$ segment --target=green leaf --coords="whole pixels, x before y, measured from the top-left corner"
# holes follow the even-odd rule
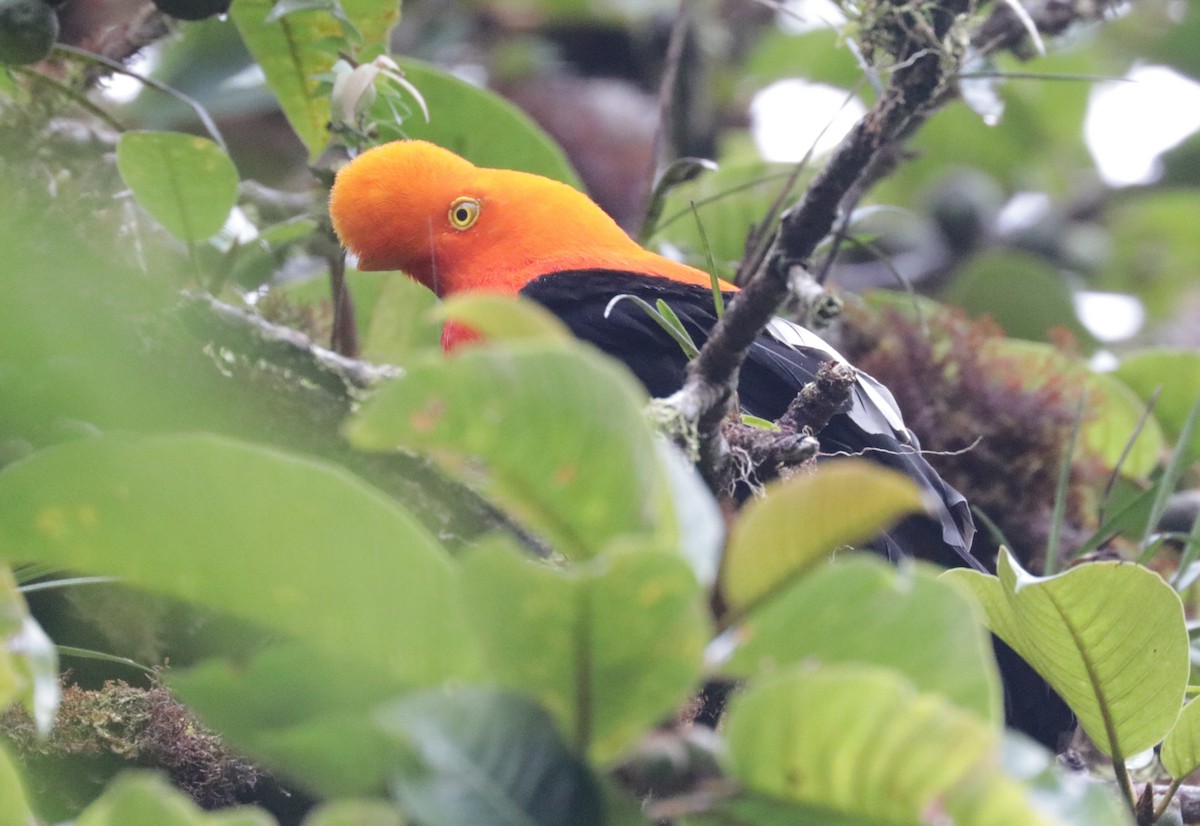
[[[1092,373],[1087,380],[1088,405],[1092,413],[1083,424],[1081,433],[1084,446],[1089,453],[1100,458],[1108,468],[1114,468],[1128,446],[1128,452],[1121,467],[1122,475],[1134,479],[1146,479],[1159,465],[1166,448],[1166,442],[1161,425],[1155,415],[1147,417],[1134,443],[1129,447],[1129,441],[1145,411],[1146,403],[1118,378],[1106,373]]]
[[[0,826],[27,826],[37,822],[31,814],[17,765],[4,745],[0,742]],[[3,653],[0,651],[0,669],[3,669]],[[6,707],[7,703],[0,699],[0,708]],[[0,671],[0,680],[4,676]]]
[[[183,671],[167,672],[168,683],[178,696],[238,748],[325,795],[375,794],[384,791],[390,746],[374,728],[372,710],[401,690],[395,681],[380,673],[381,663],[376,660],[351,660],[330,656],[296,643],[270,646],[246,663],[209,660]]]
[[[385,801],[364,799],[365,800],[336,800],[323,803],[317,806],[303,821],[303,826],[404,826],[406,821],[399,810],[394,804]]]
[[[158,775],[147,772],[128,772],[119,776],[100,797],[83,811],[74,822],[75,826],[276,826],[276,820],[258,808],[245,807],[213,813],[204,812],[187,796]]]
[[[117,166],[123,181],[131,189],[136,200],[151,216],[179,239],[191,243],[206,239],[221,229],[236,201],[238,174],[231,160],[219,146],[209,139],[188,134],[169,132],[126,132],[120,136],[117,147]]]
[[[551,712],[578,751],[590,753],[597,762],[610,760],[643,735],[649,725],[667,716],[685,700],[699,681],[703,648],[708,636],[703,593],[686,564],[678,556],[649,552],[631,552],[606,555],[567,571],[528,561],[506,547],[493,545],[473,551],[463,562],[464,594],[487,663],[497,684],[534,696]]]
[[[502,347],[468,347],[450,359],[432,355],[409,364],[405,375],[382,386],[345,428],[352,443],[360,449],[382,451],[404,448],[428,453],[449,472],[484,486],[485,492],[570,557],[589,557],[621,537],[655,537],[660,548],[674,547],[678,535],[666,480],[653,435],[641,411],[645,393],[622,367],[585,346],[531,340]]]
[[[992,251],[973,257],[955,278],[945,297],[948,302],[962,307],[973,315],[989,315],[1013,338],[1048,342],[1055,327],[1066,328],[1082,341],[1091,341],[1092,337],[1078,320],[1071,290],[1056,269],[1042,258],[1024,252]]]
[[[438,319],[453,321],[471,328],[490,341],[515,341],[535,339],[563,342],[572,340],[572,333],[558,318],[537,303],[519,296],[515,298],[494,293],[468,292],[453,296],[436,305],[432,316]]]
[[[739,644],[723,670],[737,677],[750,677],[809,660],[824,663],[858,662],[890,667],[906,675],[922,692],[941,693],[958,705],[998,724],[1002,721],[1000,685],[989,635],[980,627],[974,605],[956,589],[936,579],[937,567],[910,563],[898,570],[881,560],[866,556],[846,558],[795,582],[776,597],[755,609],[734,632]]]
[[[585,766],[563,744],[548,713],[527,699],[484,689],[463,689],[455,691],[433,691],[409,696],[381,710],[378,717],[380,727],[414,749],[423,764],[419,767],[399,767],[393,780],[393,790],[406,811],[425,826],[457,826],[474,823],[507,826],[597,826],[603,822],[600,787]]]
[[[1173,589],[1154,572],[1130,563],[1108,562],[1084,563],[1053,577],[1036,577],[1022,570],[1004,548],[998,562],[998,578],[967,570],[949,571],[942,575],[969,587],[984,608],[990,628],[1040,673],[1068,704],[1099,749],[1116,759],[1150,748],[1162,739],[1180,712],[1189,670],[1188,642],[1181,601]]]
[[[382,364],[404,364],[420,351],[437,348],[439,344],[440,327],[428,319],[428,315],[438,301],[432,292],[402,274],[397,273],[388,275],[375,301],[364,342],[362,356],[366,360]]]
[[[631,301],[673,339],[688,360],[695,358],[700,353],[690,335],[666,302],[660,299],[655,306],[638,296],[631,294],[621,294],[614,297],[609,303],[609,309],[616,303],[623,300]]]
[[[1193,406],[1200,397],[1200,352],[1193,350],[1160,348],[1139,351],[1124,358],[1114,374],[1144,399],[1148,399],[1161,386],[1161,392],[1154,413],[1171,441],[1178,438]],[[1200,430],[1193,435],[1187,456],[1193,461],[1200,459]]]
[[[1035,811],[1023,789],[998,767],[998,729],[935,694],[921,693],[896,672],[866,666],[837,666],[812,670],[792,668],[756,683],[731,701],[727,726],[731,775],[749,790],[783,801],[819,807],[869,823],[921,824],[936,806],[959,824],[992,823],[1050,823]]]
[[[1193,701],[1186,705],[1180,714],[1174,726],[1163,741],[1160,757],[1164,768],[1175,778],[1181,780],[1200,767],[1200,704]]]
[[[428,123],[418,118],[411,118],[402,125],[407,137],[426,140],[451,150],[479,166],[522,170],[565,182],[577,188],[583,187],[562,150],[552,138],[516,107],[493,92],[482,89],[421,61],[405,58],[397,61],[409,81],[419,90],[429,109],[430,119]]]
[[[245,44],[264,73],[269,87],[276,97],[289,123],[308,151],[309,161],[313,163],[329,141],[330,104],[328,96],[319,92],[319,75],[330,71],[337,58],[337,49],[344,39],[343,25],[325,10],[298,11],[268,23],[275,0],[233,0],[229,13]],[[355,8],[366,8],[364,3]]]
[[[128,583],[213,607],[291,634],[335,655],[378,660],[395,678],[419,681],[473,673],[475,654],[468,639],[450,559],[420,525],[385,496],[337,467],[214,436],[181,435],[142,438],[106,436],[63,444],[7,468],[0,475],[0,555],[59,564],[73,569],[121,575]]]
[[[769,487],[767,495],[748,504],[731,532],[722,570],[723,595],[732,609],[744,612],[787,586],[793,579],[840,547],[871,539],[902,515],[923,510],[921,493],[914,482],[899,473],[862,460],[847,459],[819,466],[815,471]]]

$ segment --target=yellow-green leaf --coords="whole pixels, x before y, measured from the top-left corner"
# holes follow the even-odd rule
[[[363,450],[388,451],[403,448],[429,454],[450,472],[482,487],[514,516],[551,541],[559,551],[575,559],[593,555],[620,538],[636,538],[663,549],[677,547],[679,535],[667,472],[643,412],[644,392],[625,368],[581,344],[526,340],[505,345],[467,347],[447,359],[436,353],[411,362],[402,376],[380,387],[345,428],[352,443]]]
[[[1200,704],[1192,700],[1182,711],[1174,726],[1164,740],[1161,752],[1161,760],[1164,767],[1175,779],[1183,779],[1200,767]]]
[[[822,465],[814,471],[768,488],[767,495],[746,506],[731,533],[722,571],[723,595],[733,609],[743,611],[779,590],[808,567],[842,547],[870,539],[902,515],[923,510],[922,494],[913,481],[896,472],[862,460],[847,459]]]
[[[752,685],[730,703],[727,728],[732,776],[748,789],[776,800],[817,806],[841,816],[852,815],[868,823],[922,824],[934,807],[943,810],[958,824],[1006,823],[1045,824],[1052,822],[1035,811],[1027,792],[1000,769],[998,729],[935,694],[920,693],[898,673],[871,666],[843,665],[820,668],[794,667]],[[880,812],[887,812],[886,821],[879,821]]]
[[[262,70],[288,121],[308,151],[310,162],[314,162],[329,140],[330,100],[318,92],[320,81],[317,76],[330,71],[337,58],[337,45],[343,38],[343,25],[325,10],[294,11],[268,23],[268,18],[274,7],[274,0],[233,0],[229,13],[247,47]]]
[[[1084,729],[1102,751],[1112,756],[1130,755],[1154,746],[1163,738],[1180,713],[1189,670],[1188,639],[1181,602],[1176,592],[1153,571],[1131,563],[1111,562],[1086,563],[1052,577],[1036,577],[1023,570],[1005,549],[1001,550],[997,577],[960,569],[942,574],[969,587],[983,605],[989,627],[1047,680],[1077,715]]]

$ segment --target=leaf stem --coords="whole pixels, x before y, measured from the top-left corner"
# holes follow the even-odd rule
[[[1162,797],[1158,804],[1154,809],[1154,821],[1157,822],[1162,818],[1178,790],[1183,783],[1183,779],[1172,779],[1171,783]]]

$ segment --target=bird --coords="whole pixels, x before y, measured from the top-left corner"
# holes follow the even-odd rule
[[[442,298],[470,290],[517,294],[536,301],[558,316],[575,335],[626,364],[653,397],[667,396],[683,385],[688,358],[677,342],[632,301],[613,301],[619,295],[637,295],[653,305],[660,297],[672,308],[697,346],[702,346],[718,319],[710,274],[642,248],[586,195],[567,184],[529,173],[480,167],[446,149],[422,140],[389,142],[361,153],[338,172],[330,194],[330,218],[343,246],[357,257],[359,270],[401,270]],[[909,475],[927,494],[931,514],[913,516],[888,529],[872,546],[893,561],[916,555],[946,566],[991,570],[971,552],[974,526],[968,501],[929,466],[888,388],[864,372],[853,368],[855,379],[848,409],[833,416],[818,435],[822,455],[860,455]],[[850,366],[845,358],[816,334],[783,318],[775,318],[751,346],[739,376],[738,401],[744,413],[775,421],[822,365],[831,361]],[[1073,713],[1036,672],[998,638],[993,637],[1004,690],[1007,722],[1052,749],[1073,725]],[[450,351],[473,337],[470,331],[450,323],[443,328],[442,346]],[[737,286],[719,282],[725,300],[736,300]]]
[[[563,182],[519,171],[481,167],[446,149],[421,139],[388,142],[359,154],[338,172],[330,193],[329,210],[335,232],[362,271],[399,269],[443,298],[470,290],[522,295],[548,308],[577,336],[627,365],[653,397],[666,397],[683,386],[688,358],[677,342],[634,302],[613,300],[620,295],[635,295],[654,305],[660,298],[670,306],[699,348],[718,320],[711,274],[643,248],[585,194]],[[925,492],[930,514],[909,517],[882,534],[875,547],[892,560],[916,555],[949,567],[986,568],[971,552],[974,525],[967,501],[928,464],[888,388],[850,363],[817,334],[777,316],[751,346],[740,374],[737,396],[743,413],[772,421],[779,419],[800,390],[827,361],[849,366],[855,378],[848,409],[834,415],[817,436],[823,456],[861,455],[912,477]],[[443,348],[454,349],[472,336],[469,330],[447,323],[442,336]],[[718,285],[727,300],[736,301],[738,287],[722,280]]]

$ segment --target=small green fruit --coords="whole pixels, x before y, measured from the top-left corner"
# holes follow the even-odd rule
[[[0,63],[13,65],[33,63],[44,59],[57,39],[59,32],[59,23],[53,9],[41,0],[0,0]]]
[[[153,0],[157,9],[163,13],[178,19],[193,21],[202,20],[227,11],[231,0]]]

